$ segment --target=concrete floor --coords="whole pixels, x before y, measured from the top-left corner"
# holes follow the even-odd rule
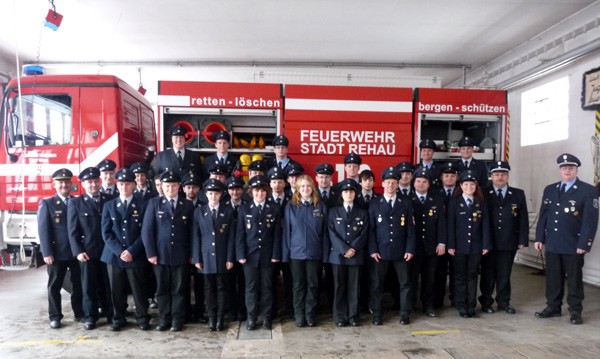
[[[48,326],[45,282],[47,277],[45,267],[20,271],[0,271],[0,358],[80,358],[84,357],[125,358],[238,358],[242,357],[259,358],[518,358],[599,358],[600,352],[600,289],[587,286],[583,313],[584,325],[570,325],[565,304],[562,317],[541,320],[534,317],[534,312],[544,308],[544,276],[532,274],[537,270],[515,264],[513,275],[513,304],[518,312],[514,316],[503,313],[487,314],[478,313],[478,317],[473,319],[461,319],[453,308],[445,308],[438,318],[428,318],[416,313],[410,326],[401,326],[398,322],[398,315],[389,311],[384,318],[384,326],[372,327],[368,314],[362,317],[363,326],[356,328],[336,328],[328,314],[319,316],[319,326],[315,328],[298,328],[288,319],[276,321],[271,332],[263,330],[248,332],[244,323],[231,323],[227,331],[210,333],[205,325],[197,324],[188,325],[179,333],[147,331],[143,332],[131,326],[115,334],[101,319],[99,329],[86,332],[79,323],[74,323],[67,293],[63,294],[63,328],[55,331]],[[157,315],[156,310],[151,310],[155,322]]]

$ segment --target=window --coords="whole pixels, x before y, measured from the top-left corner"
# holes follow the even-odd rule
[[[72,125],[72,116],[71,97],[65,94],[53,95],[45,95],[26,95],[14,98],[9,124],[11,144],[16,147],[23,147],[23,142],[27,146],[61,145],[71,143]],[[26,131],[21,131],[23,126]],[[22,114],[23,120],[19,119]],[[23,106],[22,110],[19,106]]]
[[[550,82],[528,91],[522,93],[521,98],[522,111],[521,112],[521,146],[525,146],[553,142],[566,139],[568,138],[568,126],[569,86],[568,77],[564,77],[557,80]]]

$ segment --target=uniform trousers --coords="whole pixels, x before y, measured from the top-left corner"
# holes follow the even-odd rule
[[[61,300],[61,289],[68,270],[70,271],[70,281],[72,285],[71,296],[71,305],[75,318],[78,319],[85,317],[82,306],[82,287],[79,262],[74,257],[72,260],[62,261],[55,260],[53,264],[47,265],[48,281],[47,287],[48,291],[49,317],[50,321],[59,321],[63,318]]]
[[[157,293],[156,297],[159,311],[159,325],[165,325],[180,326],[183,324],[185,315],[185,282],[189,277],[188,264],[174,266],[157,264],[153,267],[157,282]]]
[[[334,283],[334,292],[333,315],[335,323],[343,323],[352,320],[358,320],[359,315],[358,306],[358,302],[360,283],[360,279],[361,265],[347,265],[331,264]]]
[[[229,273],[224,273],[220,274],[205,274],[203,279],[204,283],[205,295],[206,308],[209,318],[213,319],[218,318],[222,320],[225,310],[227,304],[226,299],[227,295],[226,282]]]
[[[511,292],[511,285],[510,280],[514,259],[516,254],[516,250],[492,250],[481,258],[481,270],[480,287],[481,293],[479,300],[483,307],[491,307],[494,301],[492,297],[494,290],[496,290],[496,295],[495,300],[500,308],[506,307],[510,304]]]
[[[296,322],[302,322],[310,320],[314,320],[316,313],[316,309],[318,302],[318,297],[319,281],[323,263],[319,260],[303,260],[291,259],[290,265],[293,281],[293,292],[294,314]]]
[[[198,272],[196,267],[192,265],[189,265],[189,275],[186,279],[185,288],[185,305],[186,311],[185,313],[186,321],[202,320],[204,316],[205,307],[203,274]],[[192,305],[192,291],[194,298],[194,302]]]
[[[128,285],[131,290],[135,305],[136,317],[138,324],[147,324],[150,319],[148,312],[148,301],[146,297],[145,283],[146,271],[143,265],[127,268],[123,268],[112,265],[107,265],[108,276],[111,287],[112,300],[114,307],[113,323],[123,324],[126,322],[127,302],[127,291]]]
[[[476,255],[456,254],[453,259],[454,265],[455,283],[454,300],[455,306],[461,314],[465,314],[474,313],[477,301],[477,290],[479,267],[481,259],[481,255]]]
[[[99,300],[102,295],[102,309],[103,315],[112,320],[113,314],[108,277],[105,263],[102,262],[98,259],[91,259],[86,262],[79,262],[80,268],[82,288],[83,297],[82,304],[86,323],[96,323],[99,315]]]
[[[420,298],[424,311],[433,311],[434,307],[434,293],[435,277],[438,260],[438,256],[434,254],[430,255],[415,255],[410,262],[411,267],[412,303],[412,307],[414,308],[418,298],[419,292],[419,278],[420,280]]]
[[[227,275],[228,277],[226,282],[227,286],[227,291],[229,314],[231,320],[242,320],[246,315],[245,298],[246,284],[244,276],[244,268],[239,262],[235,262],[232,270]]]
[[[582,269],[584,265],[584,255],[576,254],[559,254],[545,251],[546,263],[546,293],[547,307],[557,311],[561,309],[564,292],[564,281],[566,275],[568,286],[567,303],[569,307],[568,309],[570,313],[577,313],[581,314],[583,308],[582,303],[584,296],[584,291],[582,279]]]
[[[293,281],[290,267],[290,263],[277,262],[279,263],[275,263],[275,268],[273,274],[274,291],[273,292],[273,316],[275,317],[278,312],[280,301],[283,307],[285,307],[287,313],[292,315],[292,319],[293,317]],[[282,288],[283,296],[282,300],[278,299],[280,298],[277,286],[280,271],[282,276]]]
[[[446,286],[448,282],[449,296],[452,303],[454,300],[454,266],[452,256],[446,253],[438,258],[438,262],[435,275],[434,293],[434,308],[439,308],[444,306],[444,301],[446,294]]]
[[[245,305],[247,309],[247,318],[256,321],[258,312],[258,308],[260,308],[260,314],[264,321],[272,321],[273,291],[273,273],[274,265],[269,263],[255,267],[244,265],[243,267],[245,282]]]
[[[411,287],[409,262],[402,260],[393,261],[389,260],[381,260],[377,262],[371,258],[371,296],[369,306],[373,313],[373,317],[382,318],[382,302],[384,286],[386,275],[391,265],[394,268],[398,283],[399,305],[400,314],[408,314],[412,311],[411,300]]]

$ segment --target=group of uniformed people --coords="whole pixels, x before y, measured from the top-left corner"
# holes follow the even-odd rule
[[[207,323],[210,331],[224,331],[226,314],[231,321],[246,320],[247,330],[255,330],[261,317],[263,329],[270,329],[281,304],[299,327],[315,326],[321,293],[325,296],[336,326],[360,326],[360,309],[369,309],[374,326],[383,324],[382,298],[385,290],[391,291],[403,325],[408,325],[420,299],[424,315],[435,318],[437,309],[444,305],[447,281],[450,276],[450,299],[462,317],[473,318],[478,299],[483,313],[495,313],[494,309],[513,314],[517,311],[511,304],[510,270],[517,250],[528,245],[529,220],[524,191],[508,185],[510,166],[501,160],[488,166],[472,157],[474,143],[467,136],[460,141],[461,160],[441,164],[432,160],[437,145],[428,138],[420,142],[420,164],[403,162],[385,169],[381,175],[383,194],[374,193],[375,174],[369,170],[360,171],[361,157],[353,152],[344,157],[345,180],[334,185],[332,164],[318,164],[315,179],[303,174],[302,165],[287,156],[288,138],[277,135],[273,141],[275,157],[250,163],[247,183],[233,174],[238,158],[228,152],[230,135],[222,130],[213,136],[217,153],[207,157],[202,167],[198,153],[185,149],[185,129],[176,125],[171,131],[173,147],[158,154],[156,164],[155,190],[150,184],[150,168],[142,162],[117,170],[114,162],[106,159],[96,167],[85,169],[78,175],[85,193],[78,197],[71,196],[72,172],[63,168],[52,175],[56,196],[40,201],[38,215],[39,237],[49,276],[48,289],[50,328],[61,328],[60,289],[68,270],[72,285],[71,302],[76,320],[82,322],[87,330],[94,329],[100,315],[105,316],[115,332],[127,325],[127,297],[130,292],[134,301],[137,326],[144,331],[150,328],[149,306],[159,307],[158,331],[181,331],[186,321]],[[576,178],[579,159],[566,153],[558,158],[562,181],[545,189],[535,245],[539,250],[546,244],[548,307],[535,315],[541,318],[560,316],[565,274],[569,282],[568,304],[572,323],[580,325],[583,295],[581,276],[583,254],[590,249],[597,225],[598,203],[594,188]],[[282,273],[284,298],[279,298],[276,283]]]

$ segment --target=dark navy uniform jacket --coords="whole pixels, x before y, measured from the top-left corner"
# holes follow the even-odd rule
[[[571,188],[559,199],[559,190],[560,182],[548,186],[544,189],[541,207],[536,232],[536,242],[544,243],[547,251],[559,254],[576,254],[577,248],[590,252],[598,224],[598,196],[595,188],[589,184],[577,179]]]
[[[74,257],[81,253],[86,252],[90,259],[100,259],[104,246],[104,242],[102,238],[101,223],[101,218],[102,208],[109,199],[107,195],[99,193],[99,205],[86,193],[78,197],[72,198],[69,201],[67,213],[67,219],[70,245]]]
[[[266,165],[267,169],[270,169],[274,167],[277,167],[277,161],[276,157],[269,157],[264,160]],[[289,160],[286,165],[282,168],[287,177],[289,169],[292,167],[290,164],[298,162],[292,159],[293,158],[288,157]]]
[[[486,187],[488,183],[488,171],[487,166],[484,161],[476,160],[473,156],[469,161],[469,167],[465,168],[464,164],[464,160],[462,158],[458,160],[458,170],[459,174],[468,169],[476,173],[477,180],[480,187]]]
[[[157,190],[147,187],[145,191],[143,196],[142,196],[140,191],[137,187],[134,191],[134,197],[141,198],[144,206],[146,206],[150,199],[160,196]]]
[[[492,250],[491,244],[489,215],[487,205],[485,203],[474,203],[469,209],[462,195],[454,198],[449,202],[447,221],[448,221],[448,240],[447,249],[456,249],[456,254],[469,255],[481,255],[483,249]]]
[[[340,205],[343,201],[341,197],[341,192],[335,186],[331,186],[327,191],[327,200],[325,201],[323,200],[321,192],[321,189],[317,188],[318,196],[319,194],[320,200],[324,202],[328,209],[331,208],[335,207]]]
[[[227,170],[226,177],[230,177],[232,174],[239,161],[239,156],[228,151],[225,163]],[[207,173],[213,165],[221,163],[217,154],[214,153],[205,157],[204,166]]]
[[[484,190],[485,201],[488,207],[489,212],[492,246],[493,250],[517,250],[519,245],[528,246],[529,240],[529,224],[528,213],[525,195],[523,190],[509,186],[502,201],[500,201],[494,187],[492,186]]]
[[[100,188],[100,192],[106,195],[109,199],[113,199],[119,197],[120,192],[119,191],[116,185],[114,185],[110,194],[108,194],[108,193],[104,187],[102,187]]]
[[[38,232],[42,253],[44,257],[53,256],[56,261],[67,261],[73,259],[73,254],[70,247],[67,223],[67,207],[59,196],[54,196],[40,201],[37,214]],[[70,198],[70,201],[74,198]]]
[[[325,238],[327,234],[327,207],[320,201],[318,205],[312,204],[305,204],[297,205],[292,203],[288,203],[284,211],[283,239],[282,250],[282,258],[283,262],[288,262],[292,259],[301,260],[317,260],[326,261],[328,252],[328,247]]]
[[[364,251],[367,243],[369,223],[368,212],[353,204],[349,217],[346,211],[346,208],[342,205],[328,210],[328,235],[327,237],[329,250],[328,257],[328,262],[333,264],[346,265],[362,265],[364,258]],[[355,255],[351,258],[344,257],[344,254],[351,248],[355,249]]]
[[[144,245],[147,258],[158,256],[158,264],[164,265],[177,266],[188,264],[191,257],[191,252],[190,245],[192,233],[194,206],[189,200],[178,198],[174,213],[169,202],[165,196],[152,198],[146,207],[142,225],[142,238]]]
[[[191,172],[203,179],[203,171],[199,153],[193,151],[189,149],[185,148],[182,164],[179,163],[176,152],[171,148],[170,148],[158,153],[155,166],[155,170],[156,174],[161,174],[167,171],[172,171],[176,173],[181,177],[185,174]]]
[[[416,250],[415,254],[422,255],[436,255],[436,249],[439,244],[447,245],[447,236],[446,213],[443,198],[435,191],[429,191],[425,197],[425,202],[422,203],[417,193],[412,193],[412,203],[415,220],[416,240]]]
[[[442,166],[439,162],[437,163],[434,161],[429,167],[427,171],[430,177],[431,185],[431,189],[434,189],[439,187],[442,186],[441,178],[442,170],[441,166]],[[419,163],[414,165],[415,170],[424,167],[422,161]]]
[[[235,261],[235,229],[234,225],[235,221],[234,210],[231,206],[225,206],[221,203],[218,208],[216,221],[214,221],[211,210],[208,204],[203,205],[195,210],[194,215],[194,223],[192,241],[192,258],[194,264],[199,263],[203,263],[203,269],[197,271],[204,274],[219,274],[227,272],[226,263]]]
[[[415,229],[413,219],[413,211],[411,202],[409,198],[402,196],[397,196],[392,209],[383,195],[375,201],[371,200],[369,207],[369,230],[368,247],[369,255],[379,253],[382,259],[394,261],[404,260],[405,253],[415,254],[416,244]]]
[[[147,262],[143,242],[141,236],[142,221],[144,213],[144,207],[142,199],[133,196],[126,211],[119,197],[107,202],[104,206],[102,216],[102,234],[105,245],[101,258],[101,260],[107,264],[123,268],[129,268],[138,266]],[[125,249],[133,255],[133,262],[126,262],[120,259],[120,255]]]
[[[369,207],[362,193],[362,191],[359,191],[356,196],[355,203],[358,206],[366,211],[368,211]],[[374,192],[373,191],[369,202],[379,199],[380,196],[381,198],[381,195]]]
[[[281,212],[278,205],[273,203],[265,202],[264,206],[260,215],[257,207],[254,202],[246,203],[239,207],[238,212],[236,234],[237,232],[236,245],[236,260],[246,259],[245,265],[253,267],[267,266],[272,264],[271,259],[281,260],[282,253],[282,245],[281,247],[282,235]]]
[[[275,205],[279,205],[279,209],[281,217],[283,218],[285,208],[292,197],[287,194],[289,193],[285,193],[283,199],[280,204],[278,204],[272,195],[268,195],[266,201],[267,203]]]

